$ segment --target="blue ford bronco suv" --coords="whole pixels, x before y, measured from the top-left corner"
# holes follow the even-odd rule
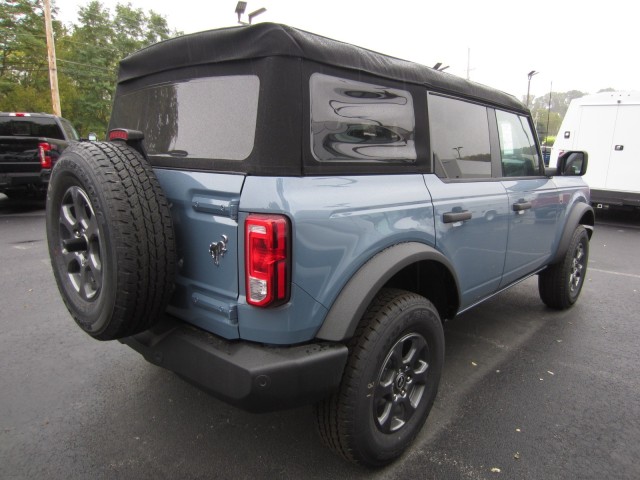
[[[541,300],[554,310],[572,307],[583,287],[594,220],[588,188],[581,178],[587,168],[586,152],[566,152],[555,168],[545,170],[529,110],[512,96],[455,76],[282,25],[262,24],[197,33],[158,43],[121,60],[108,141],[78,143],[66,149],[53,170],[47,197],[47,233],[53,271],[63,300],[79,326],[97,340],[119,339],[155,364],[171,370],[227,402],[255,412],[313,404],[322,441],[346,459],[368,466],[385,465],[400,456],[421,429],[434,402],[443,366],[444,352],[443,322],[532,275],[537,275]]]

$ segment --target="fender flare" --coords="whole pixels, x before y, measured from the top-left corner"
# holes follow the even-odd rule
[[[331,307],[315,338],[331,341],[341,341],[352,337],[360,320],[371,302],[380,289],[397,273],[406,267],[417,262],[428,260],[434,260],[444,265],[450,271],[456,286],[457,294],[459,299],[459,283],[453,266],[444,255],[432,247],[416,242],[408,242],[392,246],[378,253],[364,264],[350,279],[343,288]]]
[[[562,260],[570,244],[573,233],[580,224],[586,226],[590,239],[593,231],[593,224],[594,214],[593,209],[588,203],[577,203],[568,215],[567,220],[555,254],[550,264],[554,264]],[[580,222],[586,214],[590,214],[591,221],[586,223]]]

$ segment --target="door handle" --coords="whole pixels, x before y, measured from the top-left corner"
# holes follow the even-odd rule
[[[521,201],[518,202],[513,204],[513,211],[517,212],[521,212],[532,208],[532,206],[531,202]]]
[[[472,213],[469,211],[454,211],[448,212],[443,214],[443,223],[454,223],[469,220],[472,218]]]

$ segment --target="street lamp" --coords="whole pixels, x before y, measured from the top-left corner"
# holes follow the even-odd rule
[[[244,25],[251,25],[253,18],[261,14],[266,12],[267,8],[261,8],[252,12],[248,14],[248,23],[241,21],[241,17],[245,12],[247,6],[247,2],[243,1],[239,1],[236,6],[235,12],[238,16],[238,23]]]
[[[527,99],[526,104],[527,108],[529,108],[530,90],[530,86],[531,80],[533,76],[539,73],[539,72],[533,70],[528,73],[528,80]]]

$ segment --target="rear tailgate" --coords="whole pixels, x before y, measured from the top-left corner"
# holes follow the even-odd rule
[[[10,137],[4,136],[0,138],[0,184],[10,176],[23,176],[30,173],[35,174],[40,172],[40,162],[38,149],[39,139],[31,137]]]
[[[155,172],[170,203],[176,234],[178,261],[178,272],[175,292],[167,311],[175,316],[228,339],[238,338],[237,302],[238,298],[238,210],[241,190],[245,179],[244,175],[177,171],[157,168]]]

